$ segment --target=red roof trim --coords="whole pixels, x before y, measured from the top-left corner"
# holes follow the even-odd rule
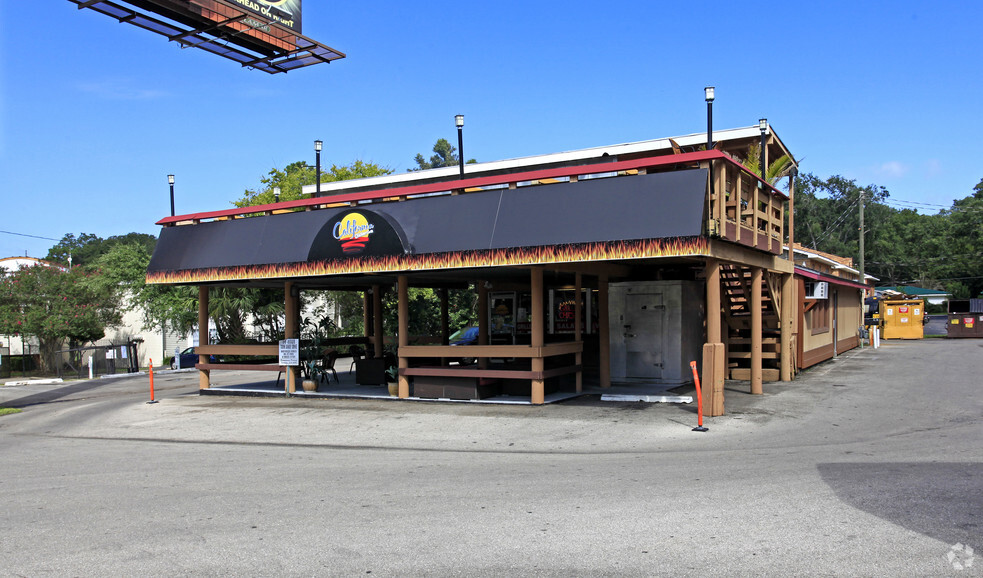
[[[165,225],[192,220],[212,219],[281,210],[307,207],[328,204],[353,202],[464,189],[516,182],[565,177],[695,162],[707,160],[722,160],[744,172],[756,180],[760,179],[731,157],[719,151],[712,150],[672,155],[667,155],[622,161],[536,170],[524,172],[462,179],[360,192],[302,199],[277,203],[167,217],[160,220],[155,224]],[[783,193],[766,182],[764,186],[774,194],[787,198]]]
[[[870,289],[873,288],[854,281],[805,269],[799,267],[795,267],[795,274],[798,275],[815,280],[825,281],[836,284],[861,289]]]

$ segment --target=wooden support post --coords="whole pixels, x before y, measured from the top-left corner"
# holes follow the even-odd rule
[[[758,218],[759,195],[759,191],[762,191],[758,183],[752,188],[751,201],[751,220],[752,246],[757,248],[759,239]]]
[[[715,259],[707,259],[705,264],[706,290],[706,307],[707,343],[722,343],[722,331],[721,314],[722,309],[721,296],[720,269],[720,263]]]
[[[372,289],[373,299],[373,330],[372,341],[374,349],[374,358],[384,358],[384,340],[383,317],[382,287],[378,285],[374,285]]]
[[[611,388],[610,345],[608,275],[605,272],[598,276],[598,313],[599,335],[599,381],[602,388]]]
[[[726,377],[726,364],[725,347],[722,342],[722,311],[720,273],[720,263],[715,259],[707,259],[705,264],[706,290],[706,314],[707,342],[704,347],[703,354],[703,375],[702,379],[704,404],[704,416],[722,415],[724,402],[724,394],[723,383]],[[715,408],[720,408],[718,413],[714,413]],[[716,356],[720,357],[719,361]]]
[[[785,381],[792,381],[794,377],[792,342],[792,336],[794,329],[793,318],[795,309],[794,296],[794,274],[785,274],[782,276],[781,297],[780,330],[780,380]]]
[[[724,389],[726,365],[725,350],[724,343],[705,343],[703,350],[702,393],[704,401],[703,406],[703,417],[716,417],[724,414]]]
[[[716,163],[716,201],[712,215],[715,222],[712,226],[708,226],[708,230],[720,236],[723,236],[726,211],[726,188],[728,167],[726,163]]]
[[[544,276],[542,267],[532,267],[531,272],[530,290],[531,296],[531,346],[536,347],[542,347],[545,342],[545,321],[543,295]],[[543,404],[545,400],[545,382],[542,378],[537,380],[531,380],[531,404]],[[531,359],[531,371],[544,371],[545,367],[544,357],[540,356]]]
[[[582,314],[583,308],[582,285],[582,274],[578,271],[575,275],[575,309],[574,313],[575,319],[575,342],[583,344],[583,329]],[[583,391],[583,380],[582,369],[578,369],[575,378],[575,391],[579,393]],[[575,364],[582,368],[583,357],[582,349],[575,354]]]
[[[398,291],[398,336],[399,352],[403,351],[409,344],[409,318],[408,295],[408,277],[404,275],[400,275],[397,279]],[[408,376],[400,374],[398,380],[398,396],[404,399],[409,397],[409,380]],[[399,354],[398,361],[398,365],[401,370],[409,367],[409,359]]]
[[[294,295],[295,289],[295,284],[291,281],[284,282],[285,306],[285,312],[284,335],[285,339],[300,339],[299,322],[299,297]],[[295,393],[299,367],[287,367],[285,374],[285,392],[288,393]]]
[[[752,267],[752,274],[750,291],[751,295],[751,394],[763,394],[762,383],[762,287],[763,269],[759,267]]]
[[[788,233],[789,259],[794,262],[794,186],[796,171],[794,168],[792,172],[789,176],[788,209]],[[865,283],[865,280],[861,280],[861,283]]]
[[[209,290],[207,285],[201,285],[199,288],[199,304],[198,317],[199,339],[199,345],[209,345]],[[200,389],[210,389],[210,370],[202,369],[199,372],[199,385]],[[207,355],[199,355],[198,362],[204,364],[208,363],[209,359]]]
[[[488,299],[488,290],[484,280],[478,280],[476,283],[478,295],[478,313],[477,311],[479,332],[478,339],[478,345],[489,345],[489,322]],[[488,359],[483,357],[478,357],[478,366],[481,370],[487,368]]]

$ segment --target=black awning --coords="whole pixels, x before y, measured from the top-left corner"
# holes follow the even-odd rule
[[[617,178],[603,178],[408,200],[238,219],[163,228],[148,270],[148,281],[167,283],[254,279],[370,272],[573,261],[688,254],[696,254],[703,244],[692,241],[664,242],[668,239],[693,239],[703,234],[707,176],[705,168],[670,172]]]

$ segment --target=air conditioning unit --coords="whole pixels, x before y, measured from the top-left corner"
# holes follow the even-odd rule
[[[828,283],[826,282],[809,281],[805,283],[805,299],[828,299]]]

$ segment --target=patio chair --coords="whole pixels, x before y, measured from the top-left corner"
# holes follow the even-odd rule
[[[365,356],[365,350],[363,347],[356,345],[352,345],[348,348],[348,352],[352,359],[351,366],[349,372],[354,370],[357,361]]]
[[[340,381],[334,366],[336,360],[338,356],[338,352],[334,349],[327,349],[324,353],[320,370],[320,376],[322,380],[327,379],[330,381],[329,371],[333,376],[336,383],[340,383]]]

